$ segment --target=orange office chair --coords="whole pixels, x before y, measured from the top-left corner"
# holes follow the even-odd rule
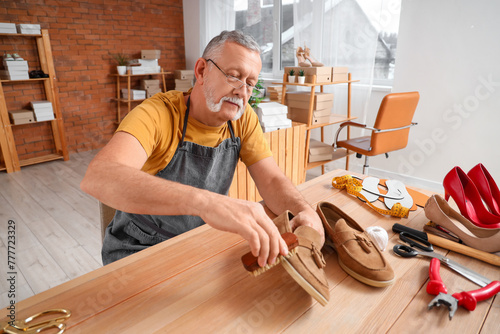
[[[334,148],[341,147],[356,152],[358,157],[365,154],[365,162],[363,168],[363,174],[369,170],[368,157],[384,154],[388,157],[387,153],[407,147],[410,127],[418,124],[412,122],[413,117],[419,100],[419,92],[408,92],[404,93],[394,93],[386,95],[382,101],[373,127],[369,127],[364,124],[349,121],[341,124],[336,134],[334,144]],[[357,127],[373,131],[372,135],[344,140],[338,140],[338,136],[343,128],[349,126]]]

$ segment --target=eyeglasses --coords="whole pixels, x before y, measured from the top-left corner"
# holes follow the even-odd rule
[[[226,82],[231,86],[236,89],[238,89],[244,86],[245,86],[248,95],[252,97],[259,97],[262,93],[259,89],[254,86],[249,85],[245,83],[237,78],[227,74],[212,60],[208,58],[207,62],[209,61],[213,63],[217,68],[226,78]]]

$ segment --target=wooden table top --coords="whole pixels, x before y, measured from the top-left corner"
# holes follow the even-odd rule
[[[388,231],[390,244],[383,253],[395,271],[396,279],[394,284],[385,288],[374,288],[361,283],[346,274],[338,264],[335,252],[327,248],[322,249],[327,263],[326,270],[330,288],[330,301],[325,308],[311,298],[279,265],[256,278],[249,276],[241,264],[241,256],[250,250],[248,246],[238,235],[223,232],[204,226],[167,241],[29,298],[16,304],[17,319],[51,308],[65,308],[72,311],[72,315],[67,321],[68,333],[195,333],[205,332],[228,333],[348,333],[443,333],[493,333],[499,331],[500,303],[498,296],[478,303],[476,310],[470,312],[460,306],[452,320],[448,320],[448,309],[444,307],[428,310],[427,305],[435,297],[426,293],[429,260],[422,258],[404,259],[393,254],[392,247],[399,239],[392,231],[392,225],[397,222],[420,230],[427,221],[422,208],[412,211],[407,219],[391,218],[380,215],[352,196],[331,187],[331,178],[349,173],[342,170],[336,170],[302,184],[298,188],[313,207],[321,200],[332,201],[365,228],[379,225]],[[500,268],[435,247],[437,251],[493,280],[500,278]],[[443,266],[440,273],[450,293],[478,289],[476,285]],[[1,320],[7,316],[7,311],[2,309]]]

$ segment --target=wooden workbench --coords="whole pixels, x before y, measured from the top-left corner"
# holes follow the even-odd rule
[[[69,320],[67,333],[202,333],[206,332],[219,333],[370,333],[494,333],[499,331],[500,302],[498,297],[479,303],[475,311],[470,312],[460,307],[450,322],[446,306],[427,311],[427,304],[435,297],[426,293],[425,288],[428,278],[429,260],[421,258],[404,259],[393,254],[391,248],[399,239],[390,229],[395,222],[419,229],[427,222],[422,208],[410,213],[408,219],[390,218],[378,214],[357,199],[331,187],[331,178],[348,173],[339,169],[297,186],[313,207],[320,200],[332,201],[365,228],[374,224],[385,228],[390,236],[388,249],[384,253],[396,273],[396,282],[387,288],[376,288],[365,285],[348,276],[338,265],[335,252],[323,249],[327,264],[326,271],[330,288],[330,302],[325,308],[313,299],[279,266],[255,278],[248,275],[241,264],[240,257],[250,249],[238,235],[221,232],[204,226],[22,301],[16,305],[18,318],[52,308],[68,308],[73,314]],[[500,279],[500,268],[454,253],[448,253],[449,257],[491,279]],[[479,287],[442,266],[441,275],[450,293],[468,291]],[[437,252],[447,254],[445,250],[436,248]],[[0,317],[4,318],[7,314],[4,308]]]

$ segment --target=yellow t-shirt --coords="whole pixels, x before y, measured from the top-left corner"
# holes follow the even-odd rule
[[[134,136],[141,144],[147,154],[148,158],[141,170],[153,175],[165,168],[172,158],[182,137],[182,131],[186,107],[183,93],[178,91],[170,91],[166,93],[159,93],[148,99],[135,108],[123,119],[117,130],[126,132]],[[256,114],[247,103],[245,111],[241,118],[236,121],[231,121],[235,136],[241,139],[240,159],[248,166],[272,155],[268,143],[264,137]],[[216,147],[224,140],[231,137],[227,123],[219,127],[213,127],[205,125],[189,116],[185,137],[185,141],[193,142],[200,145],[211,147]]]

